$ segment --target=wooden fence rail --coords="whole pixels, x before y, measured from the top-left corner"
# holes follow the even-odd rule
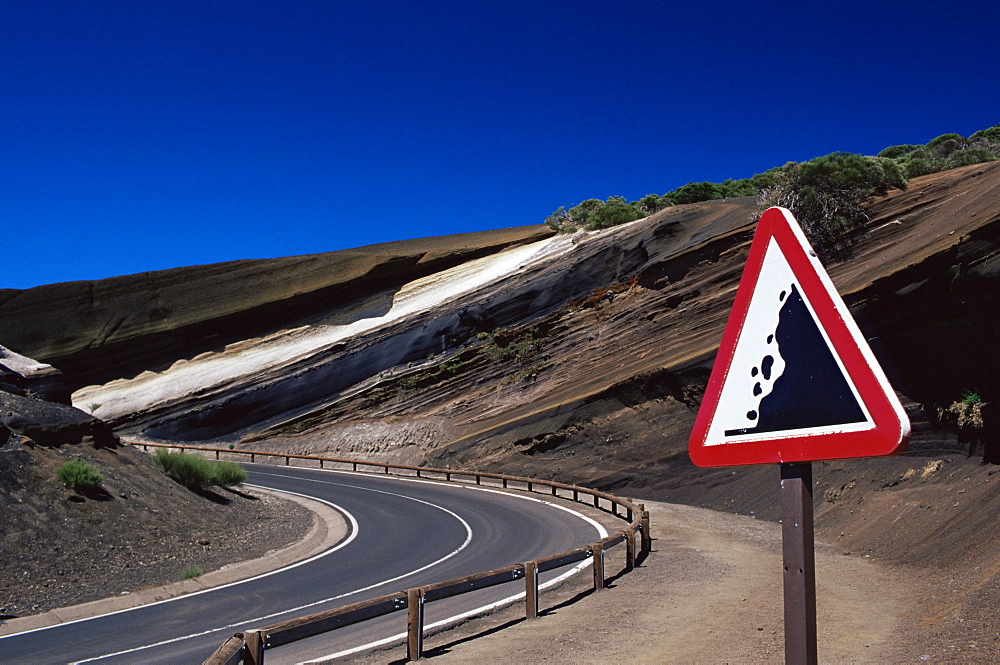
[[[205,661],[203,665],[263,665],[265,651],[284,644],[399,611],[407,611],[407,655],[409,660],[420,660],[423,649],[423,608],[425,603],[523,579],[525,586],[525,613],[529,620],[538,617],[538,574],[591,558],[595,592],[605,587],[605,552],[622,543],[626,545],[624,573],[633,570],[637,560],[648,555],[651,547],[649,515],[644,506],[605,492],[562,483],[492,473],[389,464],[320,456],[253,451],[175,444],[135,443],[145,449],[156,447],[210,454],[219,460],[222,454],[249,456],[252,463],[258,457],[283,459],[286,466],[295,460],[316,462],[321,469],[341,467],[357,472],[482,485],[484,480],[498,481],[504,489],[521,489],[530,493],[540,493],[538,489],[553,496],[593,506],[627,522],[628,526],[587,546],[524,563],[403,591],[338,608],[236,634],[227,640]],[[635,536],[640,535],[639,555],[635,548]]]

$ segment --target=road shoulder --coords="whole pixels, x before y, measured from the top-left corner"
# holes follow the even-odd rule
[[[313,525],[303,538],[292,544],[269,553],[263,557],[228,565],[195,578],[143,589],[121,595],[57,609],[35,615],[8,620],[0,625],[0,636],[25,632],[63,623],[82,620],[129,609],[253,578],[309,558],[336,545],[348,535],[348,526],[343,516],[329,505],[309,498],[255,486],[255,491],[271,494],[298,503],[314,513]]]
[[[523,620],[523,606],[515,606],[425,639],[427,659],[442,663],[511,661],[565,665],[585,662],[676,663],[711,662],[780,663],[784,660],[781,544],[780,525],[747,517],[680,505],[646,502],[652,520],[653,552],[634,572],[613,579],[608,589],[593,594],[586,589],[586,580],[579,579],[540,598],[544,615],[533,621]],[[902,579],[903,573],[858,556],[846,556],[839,549],[817,542],[817,604],[820,662],[888,662],[884,657],[893,652],[912,593]],[[399,648],[353,658],[354,662],[370,665],[392,661],[404,651]],[[607,575],[618,574],[618,552],[607,552]]]

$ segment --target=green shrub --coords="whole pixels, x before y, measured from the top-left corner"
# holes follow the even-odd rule
[[[982,399],[979,393],[975,391],[963,391],[961,402],[967,405],[972,405],[981,403]]]
[[[822,246],[816,249],[831,254],[842,254],[848,245],[862,235],[866,220],[861,205],[872,195],[884,195],[891,188],[905,188],[907,179],[958,167],[1000,159],[1000,125],[974,132],[968,139],[954,133],[942,134],[924,145],[906,144],[887,147],[875,157],[838,153],[810,160],[802,164],[792,162],[740,180],[727,179],[721,183],[691,182],[661,195],[649,194],[637,201],[629,202],[621,197],[610,197],[607,201],[588,199],[568,209],[561,206],[544,222],[559,232],[600,229],[645,217],[671,205],[756,195],[766,204],[783,205],[796,211],[792,205],[775,201],[775,191],[792,188],[799,205],[806,209],[833,215],[830,219],[819,224],[811,239]],[[842,176],[844,189],[837,191],[837,176]]]
[[[880,152],[878,156],[892,158],[904,169],[909,177],[914,177],[979,163],[994,161],[1000,157],[1000,125],[974,132],[967,140],[958,134],[952,133],[944,134],[933,139],[925,145],[907,145],[890,147]]]
[[[182,579],[187,580],[196,578],[202,576],[202,570],[197,566],[193,565],[185,568],[182,572]]]
[[[208,467],[208,460],[192,455],[181,452],[171,452],[165,449],[158,449],[153,459],[170,478],[190,489],[197,489],[209,485],[210,473]]]
[[[553,229],[563,232],[572,232],[578,229],[596,230],[618,225],[644,217],[648,214],[635,203],[629,203],[621,196],[613,196],[604,201],[597,199],[588,199],[567,210],[562,205],[544,221]]]
[[[970,135],[969,140],[971,142],[983,141],[1000,142],[1000,125],[998,125],[982,130],[980,130]]]
[[[890,146],[879,152],[877,156],[885,158],[896,159],[913,152],[915,150],[924,146],[909,144],[904,144],[902,145]]]
[[[634,203],[638,210],[648,216],[672,204],[669,200],[654,194],[649,194]]]
[[[964,391],[960,400],[954,402],[948,407],[947,411],[955,416],[955,423],[960,430],[964,430],[968,429],[979,430],[983,428],[984,423],[981,410],[983,405],[982,399],[978,392],[972,391]]]
[[[716,183],[707,182],[694,182],[688,183],[666,194],[673,203],[679,205],[700,202],[719,198],[723,198],[722,193]]]
[[[799,164],[790,163],[784,167],[774,186],[762,193],[761,201],[764,206],[779,205],[792,211],[818,253],[825,258],[846,256],[851,245],[863,237],[868,219],[864,205],[871,196],[886,194],[892,188],[906,189],[907,177],[902,167],[892,159],[866,156],[850,153],[837,152]]]
[[[936,158],[928,147],[924,146],[918,146],[913,150],[894,159],[906,173],[909,178],[915,177],[937,172],[942,169],[942,164],[940,160]]]
[[[247,480],[247,473],[244,468],[235,462],[227,461],[219,461],[212,463],[211,484],[222,487],[230,487],[240,485]]]
[[[947,133],[934,138],[925,145],[936,154],[944,157],[963,145],[966,140],[961,135],[954,133]]]
[[[194,455],[181,452],[171,452],[165,449],[159,449],[154,456],[154,460],[170,478],[192,490],[214,485],[224,487],[228,487],[240,484],[246,480],[246,472],[237,464],[233,462],[213,461]]]
[[[63,484],[73,490],[80,490],[95,489],[101,485],[102,481],[102,477],[96,468],[87,462],[76,460],[72,460],[63,464],[55,470],[55,474],[58,480]]]
[[[986,162],[995,161],[997,157],[993,150],[984,146],[966,146],[955,151],[949,154],[946,161],[947,168],[953,168]]]

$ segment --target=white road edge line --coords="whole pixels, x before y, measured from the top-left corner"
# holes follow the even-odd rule
[[[306,564],[322,558],[339,550],[351,543],[358,536],[358,525],[354,516],[340,506],[324,500],[298,493],[282,490],[273,490],[314,500],[328,505],[345,516],[350,524],[350,535],[343,541],[332,548],[307,559],[264,573],[248,578],[157,601],[123,609],[95,616],[82,618],[0,636],[0,640],[20,635],[28,634],[83,622],[95,619],[124,613],[176,601],[265,578]],[[248,483],[247,486],[260,487]]]
[[[466,538],[461,545],[446,555],[422,567],[366,587],[357,589],[328,598],[278,612],[203,631],[117,652],[102,655],[74,662],[69,665],[79,665],[128,654],[246,625],[265,621],[280,616],[327,603],[388,584],[410,576],[437,565],[457,555],[471,543],[473,536],[471,528],[467,522],[451,510],[427,501],[382,490],[358,487],[356,489],[395,496],[436,508],[452,516],[463,525],[466,531]],[[198,594],[258,579],[314,560],[339,549],[355,538],[353,537],[341,545],[321,555],[277,571],[238,582],[197,592]],[[356,535],[358,530],[356,520],[344,510],[344,514],[349,515],[352,523],[352,533]],[[315,499],[333,506],[334,504],[306,495],[285,491],[288,493]],[[300,478],[295,477],[296,480],[306,480],[312,482],[326,482]],[[281,474],[265,474],[280,477],[292,477]],[[146,607],[160,603],[151,603],[140,607]],[[120,612],[115,612],[100,616],[109,616]],[[188,594],[180,597],[189,597],[197,594]],[[253,487],[263,487],[258,485],[248,484]]]
[[[387,584],[420,572],[454,556],[467,547],[472,537],[471,527],[458,515],[444,507],[415,498],[368,488],[356,488],[378,493],[389,494],[435,507],[453,516],[465,526],[467,533],[466,541],[458,548],[442,558],[423,567],[377,584],[302,606],[204,631],[118,652],[74,662],[70,665],[79,665],[177,642],[257,622],[333,601]],[[180,596],[93,617],[80,619],[3,636],[0,639],[41,631],[166,603],[257,580],[312,562],[339,550],[354,540],[358,533],[357,521],[348,511],[328,501],[307,495],[285,490],[275,490],[325,503],[346,516],[351,524],[351,535],[335,547],[308,559],[257,576]],[[529,497],[497,489],[413,478],[387,476],[388,479],[404,482],[417,482],[510,496],[552,507],[570,513],[594,527],[601,539],[608,535],[606,529],[595,520],[571,508],[535,497]],[[426,627],[434,628],[458,621],[466,617],[498,608],[524,597],[525,593],[520,593],[492,604],[441,620]],[[402,636],[395,636],[325,657],[329,658],[347,655],[395,641]],[[590,564],[582,563],[556,578],[541,585],[542,589],[552,586],[585,569]],[[371,477],[371,474],[328,469],[309,469],[340,475]],[[283,474],[264,474],[282,477],[290,477]],[[248,484],[253,487],[263,487],[258,485]]]
[[[601,539],[607,537],[608,533],[604,526],[590,517],[568,507],[535,497],[529,497],[507,491],[479,486],[465,485],[424,479],[389,476],[394,480],[435,484],[443,486],[456,487],[511,496],[553,507],[569,513],[588,523],[595,528]],[[495,610],[525,598],[526,593],[522,592],[487,605],[446,618],[425,626],[425,630],[437,628],[461,621],[467,618]],[[402,633],[308,661],[304,661],[299,665],[309,665],[355,654],[406,639],[407,633]],[[540,590],[552,587],[592,566],[592,564],[583,562],[551,580],[539,585]],[[322,471],[347,475],[371,476],[357,472],[322,469]]]

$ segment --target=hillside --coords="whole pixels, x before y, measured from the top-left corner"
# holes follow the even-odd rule
[[[76,405],[109,422],[126,439],[223,442],[246,448],[341,455],[438,466],[467,467],[565,480],[639,497],[777,519],[777,471],[770,467],[698,470],[686,458],[687,439],[752,237],[755,200],[746,198],[673,206],[639,221],[603,230],[562,235],[537,227],[386,245],[309,257],[195,267],[136,276],[0,292],[0,345],[64,370]],[[907,568],[941,571],[955,579],[954,603],[934,625],[960,632],[962,622],[997,629],[990,610],[1000,601],[1000,494],[993,488],[1000,459],[996,388],[1000,354],[1000,163],[994,162],[913,178],[907,188],[871,202],[869,234],[847,259],[829,265],[830,274],[901,396],[915,427],[909,450],[898,458],[817,463],[817,537],[850,553]],[[968,390],[983,396],[984,429],[960,434],[941,412]]]

